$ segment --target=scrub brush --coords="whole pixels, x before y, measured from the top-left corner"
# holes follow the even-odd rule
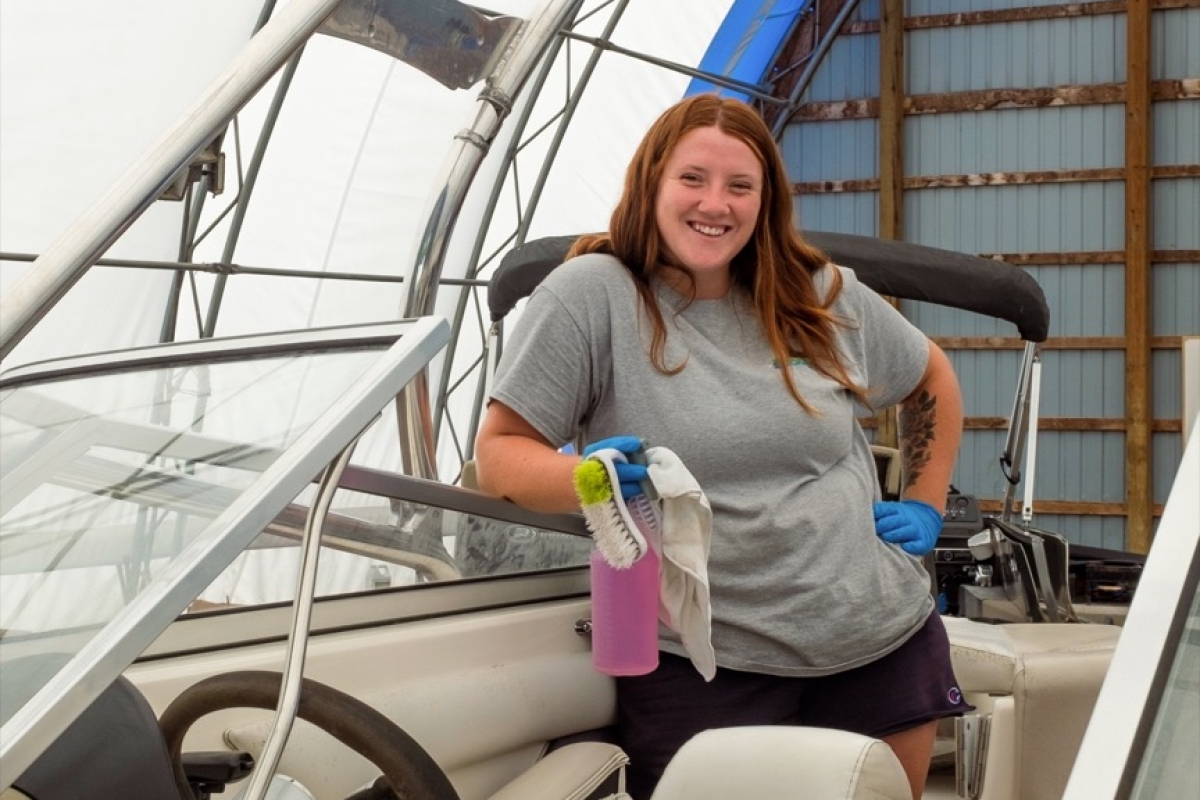
[[[580,500],[586,524],[593,537],[597,550],[610,565],[619,569],[628,568],[644,556],[650,545],[647,537],[657,535],[660,525],[658,510],[652,498],[656,493],[649,481],[642,481],[643,492],[627,500],[620,494],[618,478],[611,457],[625,457],[619,450],[603,450],[592,454],[577,466],[574,473],[575,488]],[[644,450],[627,457],[633,463],[645,463]]]

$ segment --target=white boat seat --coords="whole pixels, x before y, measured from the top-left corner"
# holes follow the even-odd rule
[[[760,800],[912,800],[908,779],[898,759],[884,741],[852,733],[830,729],[780,726],[752,726],[710,730],[693,737],[671,761],[650,800],[729,800],[736,797]]]
[[[991,702],[998,700],[1006,715],[1011,707],[1011,723],[1007,730],[993,721],[990,751],[1013,753],[1007,776],[997,774],[1000,765],[989,759],[983,785],[993,780],[1012,781],[1013,796],[1026,800],[1058,800],[1061,796],[1122,628],[1114,625],[1066,623],[1024,623],[990,624],[954,617],[945,617],[955,674],[970,703],[981,704],[970,695],[975,694]]]
[[[1121,631],[1119,626],[1099,624],[1049,623],[1018,623],[990,624],[957,617],[943,617],[949,637],[955,673],[961,688],[966,692],[1010,693],[1032,662],[1051,662],[1056,660],[1086,658],[1090,653],[1109,658]]]
[[[598,742],[578,742],[552,751],[492,796],[489,800],[584,800],[594,796],[607,783],[615,784],[610,792],[604,792],[604,797],[620,797],[624,789],[623,769],[629,762],[627,755],[616,745]]]

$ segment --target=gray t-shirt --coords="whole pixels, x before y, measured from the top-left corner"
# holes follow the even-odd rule
[[[862,665],[895,649],[922,625],[934,606],[927,575],[919,561],[876,537],[871,504],[878,496],[877,475],[868,442],[855,416],[866,413],[849,393],[796,358],[789,366],[798,390],[817,413],[810,416],[788,394],[745,292],[736,289],[721,299],[695,301],[679,312],[684,299],[663,283],[655,287],[667,326],[666,365],[687,365],[675,375],[657,372],[648,356],[652,331],[629,273],[613,256],[587,255],[560,265],[531,295],[497,370],[493,397],[513,409],[555,444],[630,434],[675,451],[697,480],[713,507],[713,529],[709,564],[714,644],[719,666],[769,674],[803,676],[829,674]],[[849,325],[839,328],[837,343],[853,381],[865,386],[876,409],[894,405],[916,388],[928,359],[928,339],[847,269],[840,268],[844,288],[831,310]],[[663,628],[661,646],[669,652],[686,655],[675,634]],[[818,290],[825,292],[833,266],[817,274]]]

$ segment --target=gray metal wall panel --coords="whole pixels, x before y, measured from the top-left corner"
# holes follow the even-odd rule
[[[1124,416],[1125,361],[1123,351],[1107,350],[1045,350],[1042,354],[1042,385],[1040,414],[1044,417],[1081,417],[1120,418]]]
[[[1171,350],[1155,350],[1152,354],[1152,367],[1155,380],[1151,399],[1153,407],[1153,414],[1156,419],[1179,419],[1182,415],[1182,363],[1181,352],[1175,348]]]
[[[1200,249],[1200,178],[1156,179],[1152,184],[1153,210],[1152,243],[1156,249]]]
[[[1153,486],[1152,490],[1153,503],[1166,503],[1179,465],[1183,455],[1183,442],[1182,435],[1178,433],[1155,433],[1152,439],[1151,465]]]
[[[1124,249],[1124,186],[1116,181],[1085,184],[1059,184],[975,187],[970,189],[938,188],[905,192],[905,236],[908,240],[943,248],[975,253],[1047,252]]]
[[[817,122],[788,126],[780,139],[780,146],[787,164],[790,178],[798,182],[863,179],[875,178],[878,173],[878,125],[874,119]]]
[[[1196,78],[1200,73],[1200,8],[1172,9],[1155,12],[1152,19],[1152,78],[1159,79]]]
[[[1200,163],[1200,102],[1193,101],[1163,101],[1154,104],[1152,111],[1152,145],[1153,163],[1171,165]]]
[[[802,231],[808,229],[871,236],[878,236],[878,197],[876,193],[850,193],[801,196],[794,201],[795,220]]]
[[[1200,263],[1162,263],[1153,265],[1152,280],[1153,335],[1171,336],[1176,335],[1200,335]]]
[[[1121,550],[1125,548],[1124,522],[1122,517],[1102,517],[1082,518],[1078,516],[1052,515],[1039,515],[1035,501],[1033,523],[1034,527],[1059,533],[1066,537],[1071,542],[1087,546]]]
[[[839,36],[831,45],[820,67],[814,75],[803,97],[804,102],[815,102],[879,96],[879,35],[869,34],[851,36]]]
[[[912,116],[905,121],[905,170],[908,175],[942,175],[1120,167],[1124,162],[1124,118],[1122,105],[1106,105],[1024,109],[1006,109],[975,112]]]
[[[1049,307],[1053,309],[1050,336],[1124,336],[1124,306],[1125,264],[1106,264],[1101,265],[1071,265],[1031,267],[1027,269],[1042,288]]]
[[[1124,61],[1111,57],[1115,47],[1123,49],[1125,40],[1125,19],[1123,15],[1101,15],[1088,17],[911,30],[908,34],[906,44],[908,92],[915,95],[1006,88],[1022,88],[1118,82],[1124,80]]]
[[[1020,360],[1020,351],[979,350],[975,351],[952,351],[948,354],[959,380],[968,415],[973,416],[1008,418],[1011,414],[1016,394]]]
[[[1122,465],[1125,457],[1125,432],[1077,431],[1040,431],[1038,439],[1038,460],[1035,478],[1035,505],[1038,497],[1067,501],[1084,501],[1118,503],[1125,502],[1125,489]]]

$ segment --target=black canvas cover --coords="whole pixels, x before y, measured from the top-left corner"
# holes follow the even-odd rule
[[[805,239],[826,253],[834,263],[853,269],[861,281],[881,294],[967,310],[1014,323],[1024,341],[1043,342],[1048,337],[1049,313],[1042,289],[1028,273],[1001,261],[915,244],[841,233],[807,231]],[[542,279],[562,262],[576,235],[543,238],[523,243],[504,256],[490,282],[487,301],[493,321],[502,319],[521,298],[528,296]]]

